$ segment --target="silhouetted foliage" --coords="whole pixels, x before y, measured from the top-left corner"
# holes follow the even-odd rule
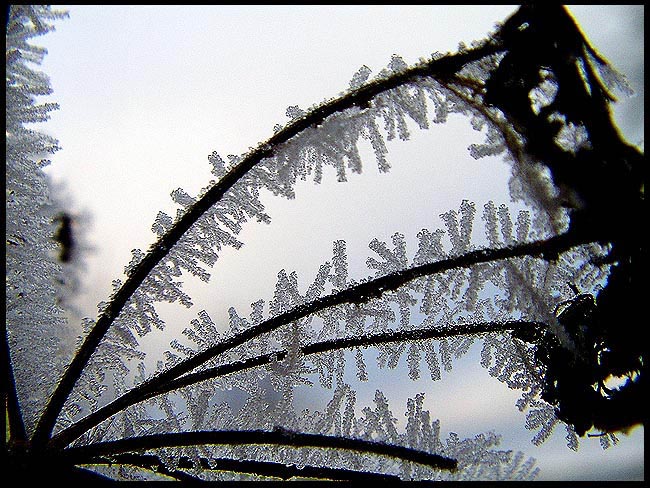
[[[526,149],[548,165],[556,185],[570,191],[570,231],[587,235],[597,241],[610,243],[611,249],[606,260],[614,265],[607,283],[597,297],[586,294],[577,295],[557,317],[570,334],[580,353],[576,355],[562,347],[548,331],[537,343],[536,357],[547,365],[543,399],[558,408],[560,418],[573,425],[581,436],[593,426],[606,432],[626,429],[643,421],[647,407],[644,384],[645,344],[638,337],[638,321],[643,315],[639,272],[646,264],[641,233],[635,227],[642,217],[644,157],[637,149],[623,141],[611,120],[608,105],[614,98],[601,83],[586,58],[591,55],[597,63],[606,64],[584,38],[563,7],[549,4],[532,4],[520,8],[503,26],[499,35],[509,50],[486,84],[485,103],[501,108],[526,139]],[[586,127],[590,144],[573,153],[560,150],[554,142],[562,125],[557,119],[548,120],[553,112],[563,114],[567,121]],[[553,73],[559,82],[554,101],[534,113],[528,95],[542,80],[544,71]],[[623,376],[632,372],[638,372],[616,391],[605,389],[604,382],[610,376]]]

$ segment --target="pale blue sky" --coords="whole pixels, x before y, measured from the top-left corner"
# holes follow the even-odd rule
[[[69,6],[70,18],[57,23],[57,31],[34,41],[50,49],[42,68],[50,77],[55,99],[61,106],[45,127],[63,146],[48,171],[56,181],[64,182],[77,208],[86,210],[93,216],[88,238],[95,249],[87,259],[84,280],[87,290],[78,303],[85,314],[94,316],[96,303],[108,297],[111,280],[119,277],[135,246],[144,249],[154,240],[149,228],[159,210],[176,213],[168,193],[180,186],[193,195],[211,179],[207,155],[216,150],[223,156],[242,153],[271,135],[274,124],[286,122],[284,111],[291,104],[306,108],[346,89],[354,72],[365,63],[377,74],[396,52],[411,64],[435,51],[454,51],[459,43],[479,39],[516,9],[511,6],[450,7],[436,6],[230,6],[196,7],[176,6]],[[297,200],[266,199],[274,223],[270,226],[251,224],[239,235],[246,245],[240,252],[225,251],[215,269],[209,293],[195,294],[195,308],[172,315],[178,331],[203,307],[222,319],[231,304],[245,309],[254,299],[271,299],[278,270],[295,270],[306,287],[321,263],[330,258],[333,239],[346,239],[353,271],[363,276],[368,243],[374,236],[387,241],[397,231],[404,233],[413,253],[418,230],[443,226],[437,215],[458,206],[464,197],[476,202],[478,211],[488,199],[507,203],[508,167],[496,160],[475,162],[463,149],[478,137],[455,120],[427,132],[413,130],[413,141],[390,146],[393,171],[381,176],[370,159],[362,175],[352,177],[348,183],[336,184],[332,173],[319,187],[309,182],[296,188]],[[602,453],[597,440],[583,442],[578,455],[565,448],[562,429],[540,449],[529,443],[533,433],[523,429],[524,417],[513,406],[518,395],[492,380],[474,358],[459,365],[456,373],[467,370],[466,381],[406,385],[411,396],[426,386],[432,417],[441,416],[442,428],[467,436],[492,428],[505,436],[502,448],[520,450],[539,459],[543,479],[601,479],[621,468],[629,478],[642,476],[643,457],[642,428],[615,449]],[[622,103],[616,114],[630,142],[639,143],[643,136],[643,6],[576,6],[571,9],[596,48],[629,76],[637,97]],[[439,403],[441,396],[466,396],[462,416],[454,403]],[[503,416],[495,406],[509,407],[512,415]]]

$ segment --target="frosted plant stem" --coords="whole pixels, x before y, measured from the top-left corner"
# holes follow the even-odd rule
[[[327,340],[301,347],[301,353],[305,356],[338,350],[359,347],[368,347],[386,343],[405,342],[447,338],[462,335],[476,335],[494,332],[502,332],[515,330],[521,328],[540,327],[544,328],[548,326],[540,322],[522,321],[515,321],[474,323],[468,324],[455,324],[447,329],[422,329],[404,330]],[[157,394],[161,394],[207,380],[235,373],[285,359],[288,354],[287,350],[279,350],[270,353],[188,374],[167,383]]]
[[[457,461],[444,456],[402,446],[346,437],[295,432],[279,428],[272,431],[256,430],[195,431],[147,435],[65,449],[61,455],[62,459],[73,464],[91,463],[94,456],[103,456],[147,449],[201,445],[273,445],[278,446],[322,448],[353,451],[363,453],[387,456],[428,466],[435,469],[453,470],[457,469]]]
[[[250,328],[186,359],[172,368],[153,377],[119,397],[101,409],[91,414],[54,436],[50,442],[51,446],[60,448],[64,447],[88,429],[129,406],[157,395],[161,390],[168,391],[166,385],[215,357],[254,338],[324,309],[344,303],[361,303],[380,296],[385,292],[395,290],[406,283],[420,277],[443,272],[456,268],[467,268],[476,264],[524,256],[541,256],[546,259],[555,259],[559,254],[576,246],[594,240],[582,235],[566,233],[548,239],[504,248],[478,250],[450,258],[404,270],[360,284],[337,293],[329,295],[299,306]]]
[[[358,481],[400,481],[398,476],[380,473],[322,466],[311,466],[307,465],[302,467],[275,462],[224,458],[198,458],[199,466],[191,459],[187,457],[181,457],[178,461],[178,469],[171,471],[156,455],[148,454],[125,453],[106,457],[93,458],[92,465],[102,464],[107,465],[119,464],[135,466],[183,481],[203,481],[182,470],[199,468],[204,472],[217,472],[226,471],[278,478],[285,480],[293,478],[313,478],[325,480]]]
[[[27,440],[25,425],[21,414],[20,405],[18,399],[15,380],[9,348],[7,332],[3,333],[2,348],[2,353],[5,372],[5,386],[3,389],[3,404],[6,405],[9,429],[9,443],[22,442]]]
[[[442,79],[453,79],[454,74],[467,63],[504,49],[500,44],[486,43],[474,49],[432,60],[386,78],[374,81],[329,102],[324,103],[288,125],[249,153],[219,181],[188,209],[158,241],[135,268],[119,290],[114,294],[93,328],[88,334],[63,376],[40,418],[33,437],[33,447],[44,446],[51,434],[60,411],[93,353],[112,324],[126,304],[148,275],[198,219],[223,197],[226,192],[249,171],[264,158],[271,156],[278,147],[309,127],[320,125],[326,118],[353,106],[365,107],[378,94],[424,77],[438,77]]]

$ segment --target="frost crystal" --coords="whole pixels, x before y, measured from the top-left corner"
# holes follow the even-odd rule
[[[371,73],[371,69],[364,65],[357,71],[350,82],[350,89],[356,89],[362,86],[366,81]]]
[[[619,92],[625,97],[630,97],[634,95],[634,91],[631,87],[626,77],[616,70],[611,64],[604,62],[600,59],[596,59],[588,49],[586,53],[587,59],[591,66],[595,66],[600,77],[606,88],[615,92]]]
[[[557,82],[553,73],[547,70],[540,70],[540,75],[543,81],[536,87],[529,92],[529,97],[533,111],[537,115],[543,107],[549,106],[555,98],[558,88]]]
[[[290,119],[295,120],[300,118],[304,116],[306,113],[305,111],[301,109],[296,105],[294,106],[289,106],[286,111],[286,114]]]
[[[56,283],[64,281],[61,268],[55,261],[53,252],[56,248],[52,238],[55,231],[54,219],[58,210],[49,197],[48,182],[42,168],[50,162],[42,156],[58,151],[58,141],[47,135],[25,126],[30,123],[47,121],[50,112],[59,106],[55,103],[38,103],[36,97],[51,94],[48,76],[33,69],[33,64],[40,64],[47,51],[28,42],[30,38],[45,34],[54,28],[50,22],[67,14],[55,11],[47,6],[26,6],[16,5],[8,10],[6,38],[6,260],[6,328],[16,386],[27,432],[31,433],[40,412],[45,405],[61,374],[69,353],[63,340],[65,333],[65,319],[57,302]],[[39,361],[34,360],[34,351],[39,351]]]
[[[555,138],[555,141],[558,147],[573,154],[577,153],[581,148],[591,148],[591,144],[589,140],[589,135],[586,129],[583,125],[576,125],[571,122],[564,124]],[[560,116],[559,120],[564,121],[564,117]],[[554,119],[558,119],[556,116]]]

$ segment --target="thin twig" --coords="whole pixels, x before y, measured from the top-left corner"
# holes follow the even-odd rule
[[[381,296],[384,292],[392,291],[409,282],[420,277],[444,272],[456,268],[466,268],[477,264],[525,256],[541,256],[547,259],[555,259],[559,254],[576,246],[594,240],[585,236],[566,233],[548,239],[504,248],[478,250],[450,258],[404,270],[360,284],[339,292],[315,300],[307,304],[297,306],[286,312],[247,329],[185,360],[166,371],[156,375],[129,391],[106,406],[81,420],[54,436],[50,442],[51,447],[62,448],[91,427],[129,406],[157,395],[162,391],[168,391],[166,385],[208,361],[227,351],[261,335],[272,331],[284,325],[333,306],[345,303],[359,303]]]
[[[343,349],[349,349],[357,347],[370,347],[385,343],[406,342],[447,338],[462,335],[476,335],[494,332],[501,332],[530,327],[547,327],[542,322],[516,321],[488,322],[464,324],[455,324],[444,329],[423,329],[403,330],[326,340],[301,347],[301,354],[305,356]],[[195,384],[199,382],[231,374],[285,359],[288,354],[287,350],[280,350],[244,360],[218,366],[182,376],[168,383],[160,394]]]
[[[325,480],[350,481],[400,481],[398,476],[380,473],[322,466],[311,466],[307,465],[300,467],[295,465],[276,462],[222,458],[215,458],[207,459],[203,457],[198,458],[199,467],[195,464],[194,460],[187,457],[181,457],[178,461],[176,470],[169,469],[157,456],[150,454],[143,454],[128,453],[94,459],[92,464],[119,464],[136,466],[142,468],[180,480],[198,481],[199,479],[182,470],[190,470],[199,468],[203,471],[243,473],[286,480],[293,478],[305,478]]]
[[[147,393],[146,397],[141,399],[131,398],[130,402],[126,403],[117,399],[80,420],[76,424],[54,436],[51,442],[52,446],[63,447],[71,442],[79,435],[127,407],[144,400],[204,381],[283,360],[289,353],[285,350],[278,350],[273,352],[184,375],[163,384],[154,392]],[[504,322],[490,322],[474,324],[457,324],[447,329],[425,329],[405,330],[328,340],[315,343],[302,347],[301,352],[304,356],[337,350],[358,347],[367,347],[385,343],[444,338],[467,334],[479,334],[511,330],[522,327],[546,326],[539,322],[517,321],[508,321]]]
[[[178,481],[202,481],[201,479],[179,469],[173,470],[166,465],[156,456],[149,454],[144,454],[126,453],[108,457],[98,457],[89,462],[83,464],[95,466],[99,465],[108,466],[121,465],[123,466],[128,465],[154,472],[159,475],[170,477]],[[191,468],[193,464],[183,462],[179,464],[178,468]]]
[[[78,464],[90,464],[98,456],[107,456],[135,451],[171,447],[206,445],[270,445],[300,448],[320,448],[352,451],[361,453],[386,456],[424,465],[434,469],[455,471],[457,467],[457,460],[448,457],[402,446],[348,437],[294,432],[279,427],[272,431],[255,430],[194,431],[186,432],[145,435],[77,447],[67,448],[60,454],[63,461]]]

